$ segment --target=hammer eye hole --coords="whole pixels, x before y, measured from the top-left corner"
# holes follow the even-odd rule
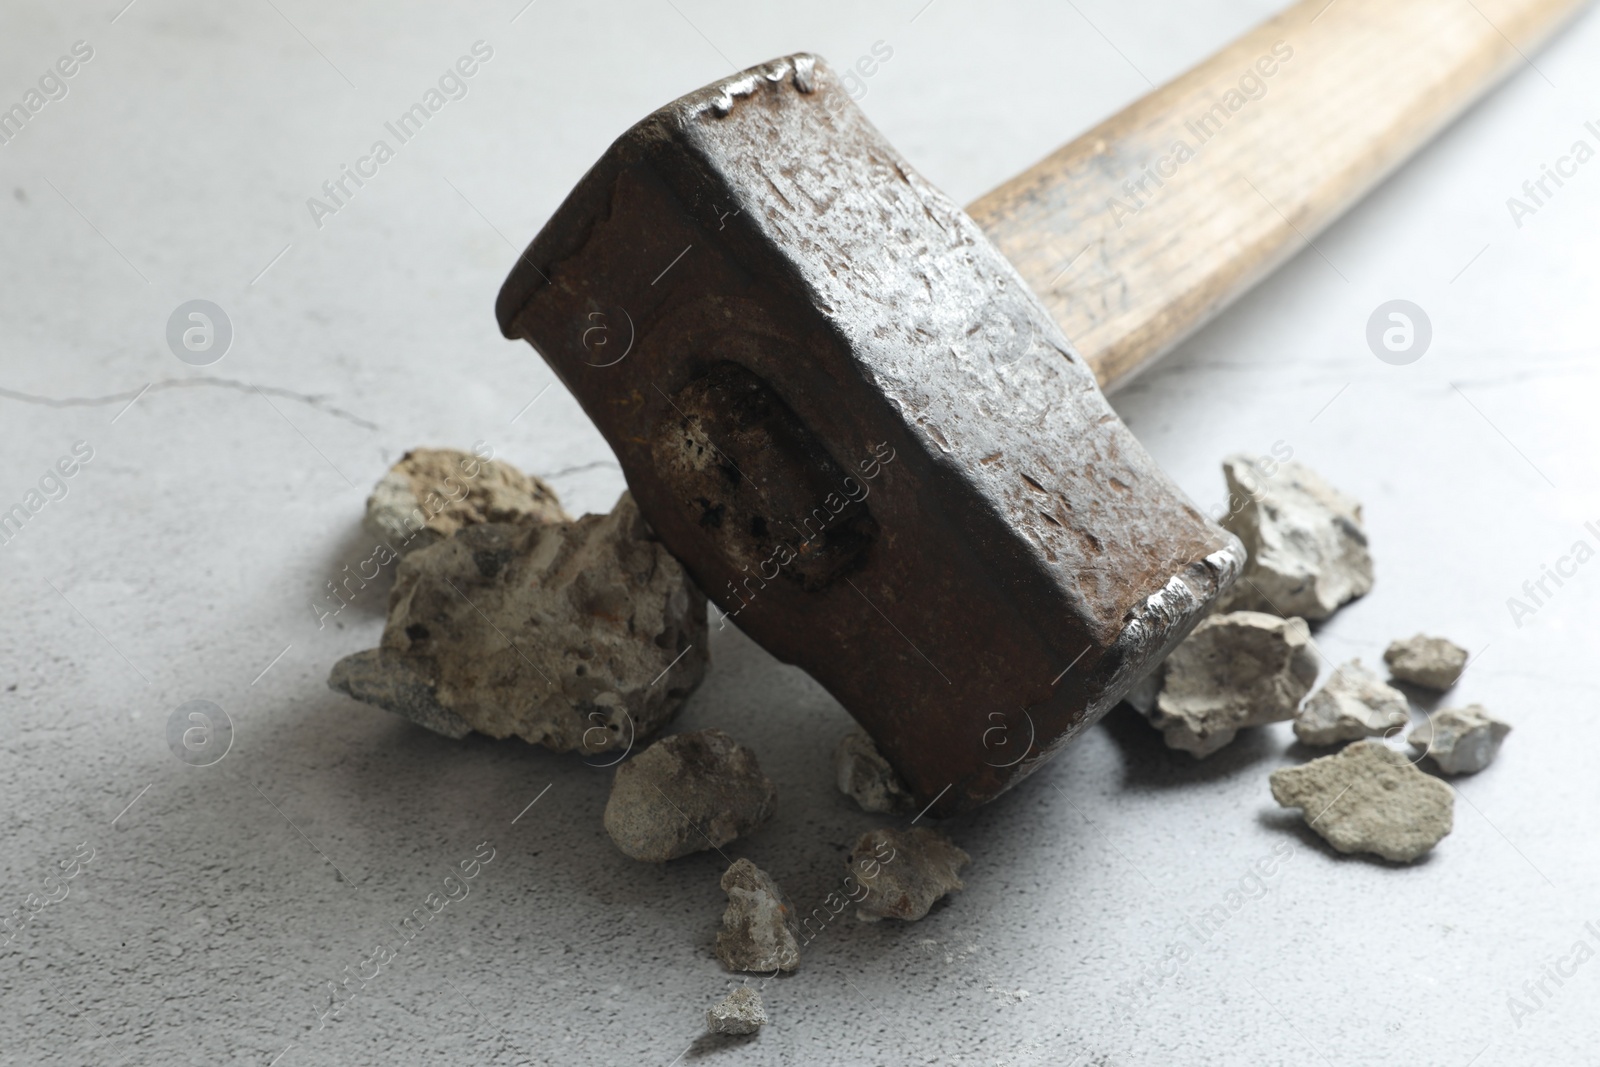
[[[764,380],[740,364],[722,360],[676,392],[651,445],[659,470],[674,472],[670,479],[697,526],[716,542],[737,582],[749,578],[763,584],[781,575],[816,592],[859,565],[878,528],[865,503],[865,496],[790,406]]]

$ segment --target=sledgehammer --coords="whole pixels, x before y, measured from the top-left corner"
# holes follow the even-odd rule
[[[1099,718],[1183,637],[1239,573],[1244,551],[1167,480],[1100,393],[1154,360],[1281,263],[1511,69],[1582,6],[1579,0],[1305,0],[963,210],[922,179],[878,134],[822,60],[802,53],[755,67],[674,101],[622,135],[580,182],[512,269],[496,304],[502,333],[534,344],[609,440],[642,512],[720,610],[778,658],[805,668],[859,720],[919,799],[944,817],[994,798]]]

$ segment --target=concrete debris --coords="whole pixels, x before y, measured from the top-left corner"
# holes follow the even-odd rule
[[[835,749],[833,762],[837,789],[853,799],[866,812],[892,814],[910,813],[915,810],[915,800],[865,731],[857,729],[842,737]]]
[[[850,871],[866,892],[859,902],[857,917],[869,921],[887,918],[918,920],[926,915],[934,903],[951,892],[965,888],[957,872],[970,862],[970,856],[939,832],[918,826],[902,831],[885,827],[867,832],[858,839],[849,858]]]
[[[1403,693],[1386,684],[1358,660],[1352,660],[1337,669],[1321,689],[1310,697],[1295,719],[1294,731],[1299,741],[1314,745],[1330,745],[1371,736],[1382,736],[1409,724],[1409,702]]]
[[[514,736],[561,751],[622,752],[668,723],[705,674],[708,646],[704,596],[644,523],[630,495],[624,493],[611,513],[546,525],[491,523],[473,526],[401,560],[380,647],[339,660],[329,679],[330,687],[394,712],[447,736],[461,737],[472,729],[496,738]]]
[[[1225,459],[1223,466],[1231,501],[1237,504],[1219,522],[1243,541],[1249,557],[1241,577],[1226,596],[1219,611],[1253,610],[1317,620],[1328,618],[1340,605],[1371,590],[1374,570],[1358,502],[1330,486],[1312,470],[1296,462],[1235,455]]]
[[[1149,718],[1163,732],[1167,746],[1204,758],[1231,742],[1240,728],[1291,719],[1315,680],[1318,668],[1306,621],[1247,611],[1207,617],[1165,660],[1162,688]]]
[[[1467,650],[1444,638],[1430,637],[1419,633],[1411,638],[1392,642],[1384,653],[1384,660],[1395,679],[1425,688],[1442,691],[1453,686],[1464,668],[1468,658]]]
[[[1277,770],[1269,777],[1273,797],[1281,806],[1301,808],[1307,824],[1341,853],[1370,852],[1392,861],[1409,862],[1426,853],[1453,828],[1453,793],[1448,785],[1417,769],[1404,755],[1379,741],[1365,740],[1351,744],[1339,752],[1299,766]]]
[[[336,662],[329,676],[328,684],[330,688],[397,714],[427,729],[454,739],[463,738],[473,731],[473,725],[456,712],[441,704],[426,668],[401,652],[380,648],[353,653]]]
[[[550,486],[537,477],[527,475],[508,463],[457,450],[417,448],[406,453],[378,482],[366,503],[365,527],[403,556],[446,539],[464,527],[489,523],[539,524],[571,521]]]
[[[729,898],[723,917],[723,929],[716,937],[716,955],[729,970],[770,974],[776,971],[793,972],[799,965],[799,929],[795,911],[772,878],[747,859],[739,858],[726,870],[719,883]]]
[[[718,848],[757,829],[771,818],[776,808],[776,787],[761,771],[755,754],[721,731],[711,729],[665,737],[618,767],[604,814],[604,827],[618,848],[633,859],[659,863],[697,851]]]
[[[1483,706],[1474,704],[1460,709],[1445,709],[1432,713],[1427,720],[1411,731],[1408,738],[1410,744],[1424,751],[1442,771],[1448,774],[1469,774],[1483,770],[1496,756],[1503,740],[1511,730],[1510,725],[1491,716]]]
[[[712,1034],[747,1035],[756,1033],[768,1020],[760,995],[753,987],[741,986],[705,1013],[707,1028]]]

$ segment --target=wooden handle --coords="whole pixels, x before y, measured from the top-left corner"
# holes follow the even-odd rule
[[[1495,83],[1584,5],[1582,0],[1304,0],[973,203],[968,210],[1030,284],[1108,389],[1166,352],[1288,258]]]

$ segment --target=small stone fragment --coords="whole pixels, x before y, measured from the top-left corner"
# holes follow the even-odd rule
[[[1442,691],[1453,686],[1464,668],[1468,658],[1467,650],[1444,638],[1430,637],[1419,633],[1411,638],[1392,642],[1384,653],[1384,660],[1395,679],[1425,688]]]
[[[800,963],[797,914],[772,878],[747,859],[740,858],[731,865],[721,878],[720,885],[729,898],[723,917],[723,929],[716,938],[716,955],[729,970],[771,974],[775,971],[793,972]]]
[[[570,521],[551,487],[537,477],[527,475],[508,463],[452,449],[417,448],[406,453],[379,481],[366,502],[365,528],[402,556],[437,543],[467,526],[489,523],[539,524]]]
[[[1445,709],[1432,713],[1425,722],[1413,729],[1408,737],[1409,743],[1425,752],[1444,773],[1451,774],[1475,773],[1484,769],[1496,756],[1503,740],[1511,730],[1510,725],[1491,716],[1483,706],[1475,704],[1459,709]]]
[[[742,985],[706,1012],[707,1029],[712,1033],[734,1035],[749,1035],[757,1032],[768,1020],[760,995],[754,988]]]
[[[604,814],[604,827],[618,848],[633,859],[660,863],[689,853],[719,847],[760,827],[773,816],[776,806],[776,787],[761,771],[755,755],[722,731],[711,729],[665,737],[618,767]]]
[[[1381,736],[1409,724],[1409,704],[1406,696],[1383,681],[1357,659],[1340,666],[1319,691],[1311,696],[1296,717],[1293,728],[1298,740],[1311,745],[1329,745],[1370,736]]]
[[[1207,617],[1169,656],[1164,665],[1162,688],[1149,718],[1163,733],[1167,746],[1204,758],[1231,742],[1240,728],[1291,719],[1317,676],[1317,661],[1305,620],[1246,611]]]
[[[1226,458],[1223,467],[1233,509],[1219,522],[1242,540],[1249,556],[1244,570],[1220,606],[1221,611],[1253,610],[1317,620],[1328,618],[1340,605],[1369,591],[1373,584],[1373,568],[1358,502],[1329,485],[1310,468],[1295,462],[1237,455]]]
[[[858,839],[849,858],[849,869],[866,893],[859,901],[857,917],[869,921],[885,918],[917,920],[925,916],[934,903],[951,892],[965,888],[957,872],[970,862],[970,856],[939,832],[918,826],[905,831],[885,827],[867,832]]]
[[[893,814],[908,813],[915,810],[915,799],[904,786],[895,771],[878,750],[868,734],[861,730],[855,730],[843,736],[834,751],[835,780],[839,791],[852,798],[866,812]]]
[[[1299,766],[1274,771],[1269,778],[1273,797],[1281,806],[1301,808],[1308,825],[1340,852],[1370,852],[1392,861],[1409,862],[1426,853],[1453,828],[1453,794],[1449,786],[1417,769],[1404,755],[1379,741],[1365,740],[1351,744],[1339,752]]]
[[[545,525],[490,523],[472,526],[400,561],[381,646],[337,662],[328,685],[454,738],[473,730],[498,738],[514,736],[561,751],[625,751],[666,724],[699,683],[707,666],[705,599],[681,566],[653,536],[626,492],[611,513]]]

